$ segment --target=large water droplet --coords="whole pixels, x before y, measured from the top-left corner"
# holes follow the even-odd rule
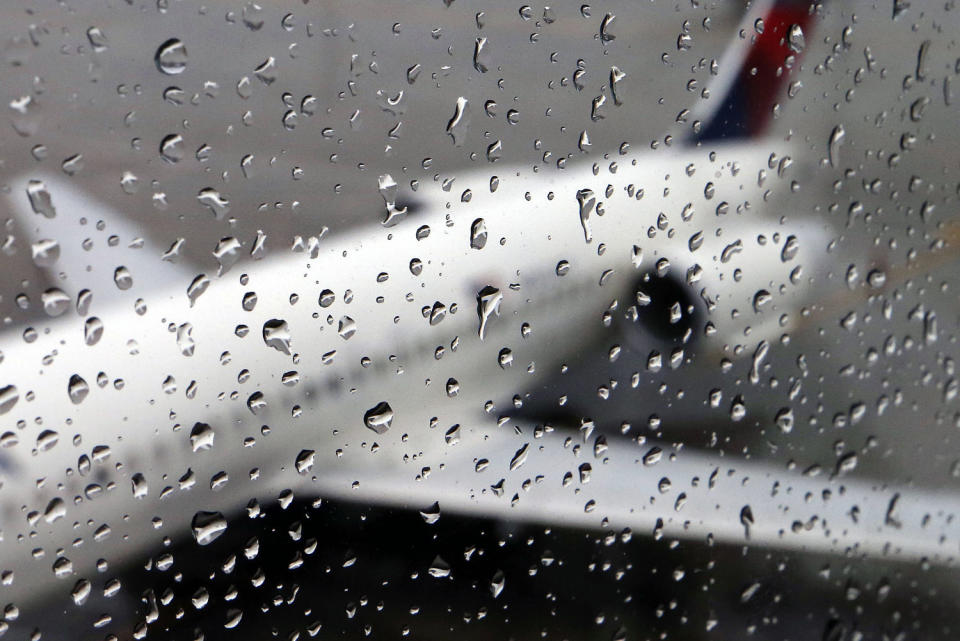
[[[471,225],[470,240],[470,244],[471,248],[479,250],[483,249],[487,242],[487,231],[484,219],[482,218],[476,218]]]
[[[447,124],[446,131],[452,139],[455,146],[459,147],[463,145],[467,133],[469,122],[469,101],[464,97],[461,96],[457,98],[454,113]]]
[[[215,189],[208,187],[199,191],[197,197],[199,202],[209,208],[217,220],[221,220],[230,210],[230,203],[228,199],[223,196]]]
[[[58,241],[50,239],[41,239],[31,245],[31,251],[34,264],[40,267],[50,267],[57,261],[60,255],[60,246]]]
[[[133,284],[133,279],[131,274],[126,266],[118,266],[114,272],[114,281],[119,290],[127,290],[131,288]]]
[[[7,385],[0,388],[0,415],[5,414],[11,410],[15,406],[19,399],[19,395],[17,387],[14,385]]]
[[[490,55],[488,47],[489,43],[487,37],[476,37],[473,59],[473,63],[474,67],[478,72],[483,73],[487,72],[490,66]]]
[[[192,519],[191,526],[193,535],[198,544],[203,545],[208,545],[222,535],[227,528],[227,522],[222,513],[215,511],[197,511]]]
[[[171,38],[164,42],[157,50],[154,57],[157,68],[163,73],[169,75],[177,75],[183,72],[186,68],[188,59],[186,47],[179,39]]]
[[[491,316],[495,314],[499,315],[499,307],[502,300],[503,296],[500,290],[491,286],[487,286],[480,290],[477,295],[477,310],[479,321],[478,334],[480,339],[483,340],[485,336],[487,325]]]
[[[388,174],[384,174],[379,177],[379,191],[384,201],[386,209],[386,217],[381,221],[384,227],[392,227],[404,219],[407,213],[407,207],[397,208],[396,201],[399,189],[395,180]]]
[[[431,564],[428,573],[435,578],[445,578],[450,576],[451,572],[450,565],[438,555],[435,558]]]
[[[234,237],[225,237],[219,241],[213,253],[219,265],[218,276],[223,276],[239,259],[241,255],[242,243]]]
[[[199,297],[207,290],[211,283],[211,279],[205,275],[207,274],[198,274],[187,287],[187,294],[191,307],[193,307]]]
[[[589,220],[592,212],[596,205],[596,200],[594,196],[594,192],[590,189],[582,189],[577,192],[576,197],[579,204],[579,218],[584,234],[585,242],[590,243],[592,240],[592,233]]]
[[[839,163],[839,154],[840,148],[844,141],[845,137],[845,130],[843,125],[837,125],[832,129],[828,142],[828,158],[831,168],[837,168]]]
[[[379,434],[385,433],[390,427],[394,417],[394,413],[390,405],[386,402],[381,402],[367,411],[364,416],[364,424],[373,431]]]
[[[85,380],[77,374],[73,374],[70,378],[68,384],[68,394],[72,403],[76,405],[81,403],[87,396],[90,390],[89,386]]]
[[[310,472],[315,462],[315,450],[304,449],[298,454],[295,461],[295,466],[298,473],[304,475]]]
[[[290,354],[290,349],[291,335],[286,321],[279,319],[271,319],[264,323],[262,331],[263,340],[268,347],[271,347],[285,354]]]
[[[57,317],[65,313],[70,308],[71,298],[64,292],[57,288],[51,288],[42,293],[41,299],[45,313],[52,317]]]
[[[184,157],[185,153],[183,147],[184,140],[181,134],[170,134],[163,138],[160,145],[159,151],[163,159],[171,163],[177,163]]]
[[[215,432],[211,426],[205,423],[197,422],[192,429],[189,438],[191,446],[193,452],[197,452],[203,450],[208,450],[212,448],[214,444]]]
[[[40,214],[47,218],[53,218],[56,214],[56,210],[52,202],[50,194],[44,182],[39,180],[31,180],[28,182],[27,193],[31,207],[36,214]]]
[[[791,51],[798,53],[802,51],[805,46],[805,38],[801,26],[798,24],[792,24],[789,28],[787,38],[787,44]]]

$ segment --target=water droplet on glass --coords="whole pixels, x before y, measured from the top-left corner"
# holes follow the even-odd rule
[[[99,27],[94,26],[87,29],[87,36],[93,50],[98,53],[105,51],[108,47],[109,43],[105,35]]]
[[[58,241],[49,239],[41,239],[31,245],[31,251],[34,264],[40,267],[51,267],[59,259],[60,253],[60,246]]]
[[[869,272],[867,276],[867,282],[870,287],[876,289],[882,288],[886,282],[886,275],[884,271],[879,269],[874,269]]]
[[[19,399],[19,395],[17,387],[14,385],[7,385],[0,388],[0,415],[6,414],[8,412],[15,406]]]
[[[176,163],[183,159],[185,153],[183,147],[184,140],[181,134],[170,134],[163,138],[160,145],[159,150],[161,157],[166,161],[170,163]]]
[[[166,41],[157,48],[155,55],[155,63],[158,69],[163,73],[169,75],[177,75],[183,72],[186,68],[188,59],[186,47],[179,39],[171,38]]]
[[[45,313],[52,317],[58,317],[67,311],[70,307],[71,299],[65,292],[57,288],[51,288],[42,293],[41,298],[42,303]]]
[[[394,413],[390,405],[386,402],[380,402],[364,414],[364,424],[373,431],[379,434],[384,434],[390,427],[394,417]]]
[[[615,14],[607,13],[602,20],[600,28],[600,37],[603,42],[609,42],[615,39],[616,36],[611,33],[612,28],[616,18]]]
[[[200,203],[209,208],[217,220],[221,220],[230,210],[230,202],[215,189],[209,187],[201,189],[198,193],[197,198]]]
[[[787,44],[791,51],[798,53],[804,49],[805,45],[805,38],[801,26],[798,24],[792,24],[789,28],[787,36]]]
[[[488,40],[485,36],[476,38],[473,59],[473,63],[474,67],[478,72],[483,73],[487,72],[490,66],[490,53],[488,47]]]
[[[145,477],[142,473],[135,473],[131,478],[131,487],[134,498],[141,499],[147,496],[148,492],[148,484]]]
[[[219,265],[217,276],[223,276],[239,259],[241,255],[242,243],[234,237],[225,237],[220,240],[214,250],[213,254]]]
[[[471,225],[470,238],[470,244],[471,248],[479,250],[483,249],[485,247],[487,240],[487,232],[484,219],[482,218],[476,218]]]
[[[357,332],[357,326],[355,321],[349,316],[342,316],[338,323],[338,333],[344,340],[348,340]]]
[[[459,147],[463,145],[467,133],[469,122],[469,101],[463,96],[457,98],[455,108],[453,115],[447,123],[446,132],[452,139],[455,146]]]
[[[589,244],[592,240],[592,233],[589,220],[592,212],[596,205],[596,200],[594,196],[594,192],[590,189],[582,189],[577,192],[576,197],[579,204],[579,218],[583,230],[585,241]]]
[[[526,462],[529,448],[529,443],[526,443],[516,451],[510,462],[509,467],[510,471],[514,471],[520,467]]]
[[[189,438],[191,446],[193,452],[203,451],[212,449],[214,444],[215,432],[211,426],[205,423],[197,422],[191,430]]]
[[[448,563],[438,555],[435,558],[431,564],[428,573],[435,578],[445,578],[451,576],[451,569]]]
[[[67,557],[58,557],[55,561],[52,567],[53,572],[56,578],[63,579],[73,575],[74,569],[72,562]]]
[[[490,590],[494,599],[498,598],[502,592],[505,586],[505,576],[503,570],[497,570],[493,576],[490,583]]]
[[[499,315],[499,309],[503,296],[500,290],[491,286],[486,286],[477,293],[477,310],[479,321],[478,334],[480,339],[483,340],[485,336],[487,325],[492,315]]]
[[[264,24],[263,10],[261,6],[254,2],[248,2],[241,11],[242,21],[245,26],[252,31],[258,31]]]
[[[187,294],[191,307],[193,307],[199,297],[207,290],[211,283],[211,279],[204,274],[198,274],[187,287]]]
[[[90,389],[88,384],[83,378],[76,374],[73,374],[68,381],[68,395],[71,401],[75,405],[80,404],[88,396]]]
[[[311,471],[315,461],[315,451],[313,450],[303,449],[297,456],[295,460],[295,467],[298,474],[305,475]]]
[[[262,335],[265,344],[285,354],[290,354],[290,350],[291,334],[286,321],[279,319],[272,319],[265,322],[262,329]]]
[[[432,506],[424,510],[420,511],[420,514],[426,523],[431,525],[436,523],[439,519],[441,515],[440,507],[438,502],[434,502]]]
[[[55,217],[56,213],[55,207],[53,206],[50,194],[44,182],[39,180],[31,180],[28,182],[27,193],[31,207],[36,214],[40,214],[47,218],[51,218]]]
[[[399,188],[395,180],[388,174],[384,174],[379,177],[379,191],[384,201],[386,209],[386,217],[381,221],[383,226],[388,227],[392,227],[404,219],[407,213],[407,207],[397,208],[396,203]]]
[[[828,140],[828,160],[832,168],[837,168],[839,164],[839,156],[840,150],[845,138],[845,130],[843,125],[837,125],[832,130]]]
[[[222,513],[215,511],[197,511],[192,519],[191,526],[193,535],[198,544],[203,545],[208,545],[222,535],[227,528],[227,522]]]
[[[132,276],[129,271],[125,266],[118,266],[114,272],[114,281],[119,290],[127,290],[131,288],[133,284]]]
[[[44,511],[43,518],[48,523],[52,523],[65,516],[67,511],[66,503],[60,497],[56,497],[50,500]]]
[[[781,262],[787,262],[793,259],[797,254],[799,250],[799,242],[796,236],[791,235],[787,237],[781,252]]]
[[[79,579],[70,593],[76,605],[83,605],[86,601],[92,591],[92,585],[87,579]]]

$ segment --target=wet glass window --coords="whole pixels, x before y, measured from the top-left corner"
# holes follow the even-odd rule
[[[960,262],[959,13],[953,2],[622,0],[525,4],[494,0],[8,0],[0,11],[0,637],[14,639],[528,639],[637,641],[741,638],[828,641],[955,638],[960,554]]]

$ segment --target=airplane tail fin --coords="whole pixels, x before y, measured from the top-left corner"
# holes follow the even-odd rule
[[[807,0],[768,0],[755,3],[746,13],[737,30],[737,36],[740,40],[729,47],[719,65],[720,73],[710,87],[712,99],[702,101],[692,111],[690,122],[699,122],[699,128],[692,133],[691,142],[708,142],[760,136],[765,132],[773,116],[776,103],[783,96],[785,87],[794,73],[804,50],[804,38],[809,38],[814,16]],[[745,37],[740,34],[752,34]]]

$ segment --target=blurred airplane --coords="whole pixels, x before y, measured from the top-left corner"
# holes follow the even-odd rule
[[[797,59],[808,20],[786,3],[755,3],[742,19],[744,28],[764,18],[762,35],[737,39],[717,71],[713,97],[692,108],[670,147],[601,163],[534,172],[524,167],[462,173],[457,180],[471,195],[453,203],[441,184],[422,184],[409,210],[392,176],[378,178],[386,209],[382,223],[296,240],[291,248],[277,246],[269,231],[250,238],[225,237],[216,249],[219,273],[199,273],[171,247],[142,236],[126,217],[54,174],[25,174],[6,201],[34,256],[58,285],[43,295],[45,318],[30,327],[7,327],[0,339],[0,412],[3,416],[0,571],[10,573],[9,597],[21,606],[67,597],[103,561],[115,565],[158,553],[167,538],[191,536],[206,546],[243,514],[256,515],[256,501],[325,497],[423,510],[438,502],[442,511],[595,528],[610,527],[778,547],[953,562],[941,535],[954,530],[955,498],[841,478],[810,478],[758,460],[738,460],[611,432],[589,422],[554,426],[512,416],[526,391],[600,340],[608,341],[611,358],[633,358],[636,373],[607,390],[639,384],[639,372],[688,367],[696,377],[700,361],[752,359],[757,378],[769,346],[803,319],[832,230],[788,211],[794,173],[822,160],[789,143],[760,137]],[[216,216],[226,205],[212,190],[199,196]],[[932,518],[921,505],[943,506]],[[67,230],[88,229],[83,242]]]

